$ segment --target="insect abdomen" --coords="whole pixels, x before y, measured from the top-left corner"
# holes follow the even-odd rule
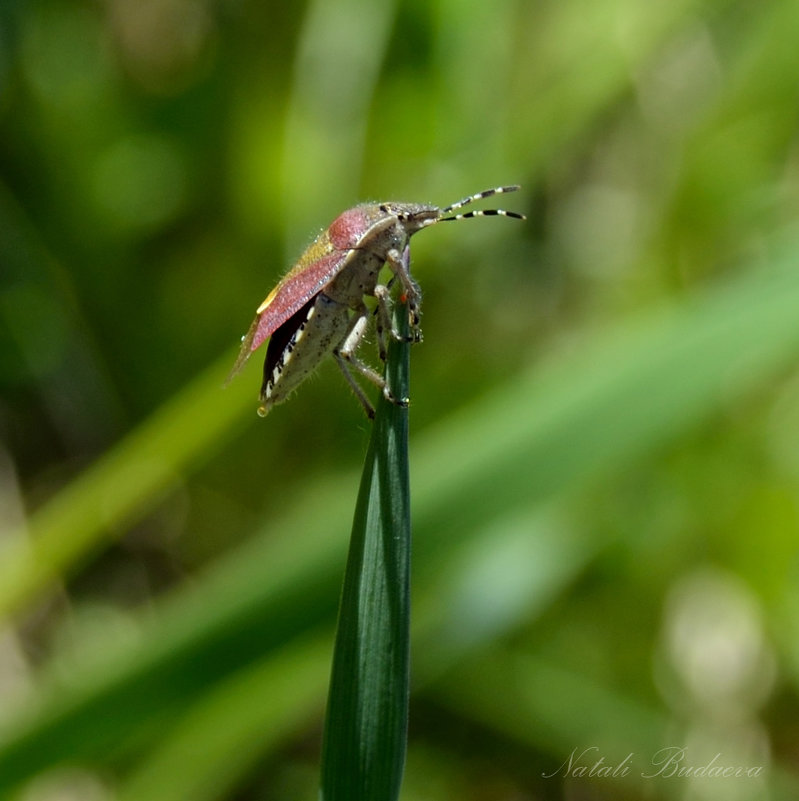
[[[273,332],[267,347],[260,398],[263,404],[258,411],[264,416],[272,406],[283,402],[318,365],[325,355],[334,349],[346,332],[349,318],[347,307],[329,298],[323,293],[319,293]]]

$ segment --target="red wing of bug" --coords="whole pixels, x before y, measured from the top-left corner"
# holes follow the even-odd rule
[[[288,273],[284,277],[261,305],[255,318],[243,340],[238,356],[228,380],[238,373],[252,353],[284,323],[296,313],[342,270],[352,250],[346,250],[335,250],[328,255],[306,264],[305,258]]]

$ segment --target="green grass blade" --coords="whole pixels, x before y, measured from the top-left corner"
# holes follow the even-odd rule
[[[243,381],[231,386],[227,392],[220,391],[232,359],[232,351],[200,374],[113,448],[106,453],[29,518],[26,537],[15,531],[2,545],[0,563],[0,618],[4,619],[70,572],[89,555],[105,548],[120,526],[133,523],[145,514],[150,504],[174,487],[189,463],[195,468],[206,461],[237,426],[243,425],[248,411],[252,415],[252,390]]]
[[[356,508],[340,608],[323,745],[321,796],[325,801],[387,801],[398,797],[405,757],[409,682],[409,588],[410,520],[408,446],[408,410],[381,398],[364,466]],[[409,343],[392,341],[388,355],[387,376],[396,397],[408,397]],[[401,333],[407,334],[407,315],[405,307],[397,307]]]

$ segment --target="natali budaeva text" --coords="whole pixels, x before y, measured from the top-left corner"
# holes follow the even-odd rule
[[[687,760],[687,750],[683,747],[672,746],[661,749],[648,759],[646,769],[636,771],[643,778],[686,778],[690,777],[705,778],[755,778],[761,776],[764,770],[763,766],[745,766],[725,764],[721,753],[717,753],[709,760],[696,765]],[[582,750],[574,749],[567,759],[555,770],[549,773],[541,773],[544,778],[559,776],[578,778],[621,778],[629,775],[635,768],[636,755],[632,751],[619,761],[609,762],[599,752],[599,747],[592,746]]]

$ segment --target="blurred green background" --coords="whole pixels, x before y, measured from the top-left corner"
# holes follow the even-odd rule
[[[436,228],[413,239],[413,270],[424,290],[424,341],[412,358],[411,463],[414,521],[414,680],[405,800],[513,801],[532,799],[794,799],[799,791],[799,183],[799,4],[700,0],[420,1],[111,0],[84,2],[3,0],[0,20],[0,798],[193,800],[316,799],[320,735],[337,600],[368,422],[331,362],[264,422],[255,416],[260,357],[226,390],[221,386],[258,303],[315,234],[344,209],[366,199],[448,203],[495,184],[522,183],[501,205],[528,214],[528,222],[477,220]],[[739,776],[682,775],[709,765],[742,769]],[[616,775],[586,775],[599,759]]]

